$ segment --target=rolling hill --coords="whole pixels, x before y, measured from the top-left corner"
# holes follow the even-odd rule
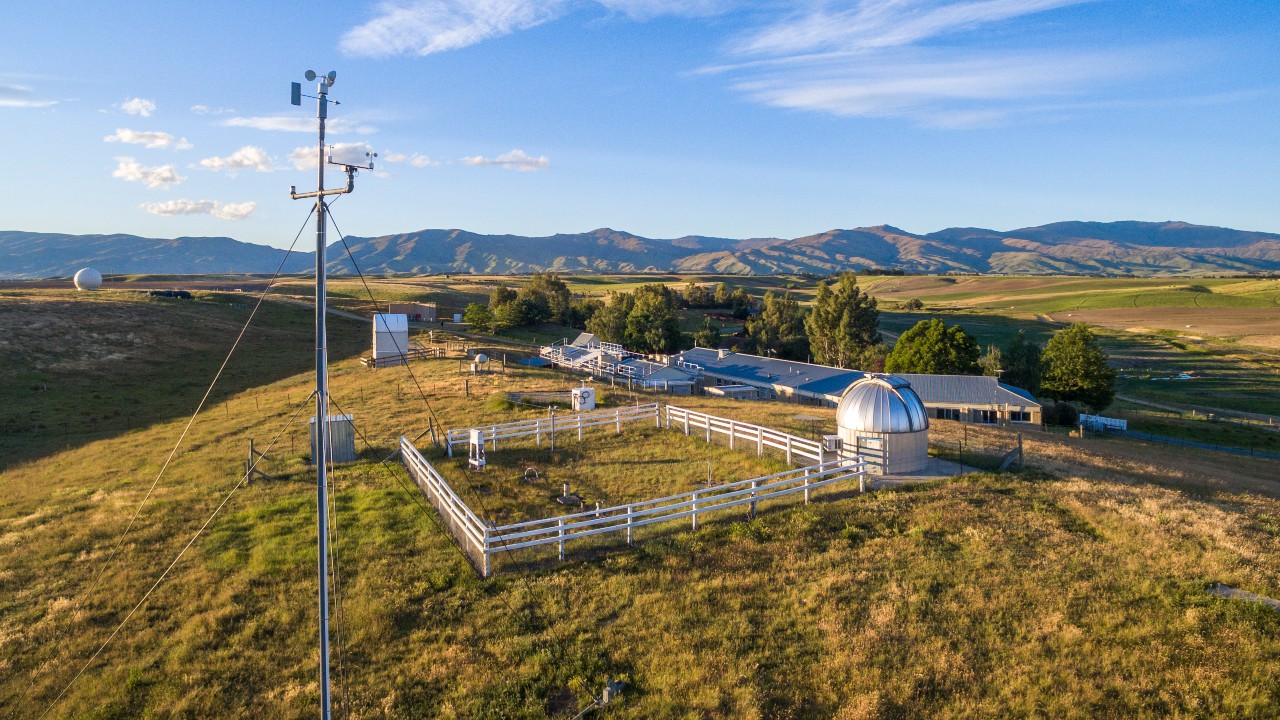
[[[371,238],[346,238],[360,269],[373,273],[521,273],[550,270],[572,273],[673,272],[739,274],[825,273],[870,267],[899,269],[914,273],[1082,274],[1191,275],[1231,273],[1266,273],[1280,271],[1280,235],[1174,222],[1063,222],[1008,231],[956,227],[920,236],[889,225],[852,229],[838,229],[798,238],[733,239],[699,236],[657,240],[607,228],[542,237],[479,234],[459,229],[435,229]],[[154,239],[125,235],[72,235],[4,231],[0,233],[0,278],[64,277],[89,264],[105,273],[185,274],[202,273],[272,273],[285,257],[282,250],[223,237]],[[334,273],[352,273],[352,263],[339,243],[329,252]],[[303,272],[315,262],[310,253],[294,253],[285,265],[285,272]]]

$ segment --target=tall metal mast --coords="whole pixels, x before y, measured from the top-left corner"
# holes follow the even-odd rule
[[[320,77],[317,89],[318,145],[317,164],[317,191],[297,194],[296,187],[289,187],[292,199],[316,198],[316,411],[313,459],[317,472],[317,518],[318,542],[320,683],[321,689],[321,719],[331,719],[328,575],[328,532],[327,496],[328,418],[326,301],[326,241],[327,209],[323,197],[352,192],[357,167],[372,168],[371,155],[367,165],[356,166],[343,164],[348,176],[346,188],[325,190],[325,121],[327,117],[328,89],[336,80],[336,71]],[[301,105],[301,84],[292,83],[291,103]],[[309,70],[304,74],[308,81],[317,79],[316,73]]]

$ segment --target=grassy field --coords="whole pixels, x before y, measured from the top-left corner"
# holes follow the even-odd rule
[[[415,437],[436,421],[451,428],[532,417],[546,411],[491,401],[509,391],[566,390],[579,378],[509,365],[505,373],[467,378],[455,357],[373,372],[354,361],[367,342],[368,325],[334,319],[332,391],[338,409],[356,415],[362,459],[335,472],[336,552],[343,574],[335,695],[354,718],[568,718],[608,679],[626,679],[623,699],[597,715],[610,718],[1138,717],[1275,717],[1280,714],[1280,612],[1204,592],[1213,581],[1280,597],[1280,484],[1274,462],[1111,439],[1026,434],[1027,470],[1017,474],[979,473],[866,495],[824,490],[811,505],[780,504],[751,521],[727,516],[690,533],[683,526],[647,530],[635,545],[574,554],[563,564],[512,562],[492,580],[479,580],[396,467],[379,464],[403,435]],[[4,385],[5,461],[0,472],[0,717],[39,717],[226,496],[227,504],[151,597],[48,715],[72,718],[302,718],[315,716],[315,511],[304,418],[288,422],[310,393],[309,312],[271,303],[162,479],[113,562],[106,562],[247,313],[243,297],[210,293],[185,303],[116,292],[90,296],[41,290],[0,294],[0,339]],[[709,459],[717,482],[768,472],[778,463],[651,427],[540,448],[528,442],[491,454],[492,471],[468,474],[435,455],[465,498],[492,520],[554,510],[549,498],[566,479],[591,502],[680,489],[703,480]],[[814,428],[797,414],[833,417],[830,409],[681,397],[678,404],[808,435]],[[263,469],[279,478],[235,489],[250,437],[261,450],[283,429]],[[930,433],[936,451],[944,454],[972,430],[939,421]],[[657,398],[609,387],[604,402],[627,405]],[[1017,319],[974,315],[995,338]],[[544,471],[538,485],[519,480],[530,465]],[[120,398],[136,397],[130,413],[110,415]],[[50,433],[63,419],[81,432]]]

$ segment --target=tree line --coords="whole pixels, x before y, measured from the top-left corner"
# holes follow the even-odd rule
[[[862,291],[853,272],[819,284],[810,310],[788,293],[767,292],[758,301],[743,288],[729,289],[723,282],[712,288],[690,282],[679,292],[661,283],[645,284],[630,292],[612,292],[607,301],[573,298],[566,284],[555,273],[537,273],[519,291],[500,286],[493,289],[487,305],[476,303],[467,306],[464,320],[489,332],[546,322],[585,329],[604,341],[619,343],[636,352],[668,354],[695,346],[717,348],[723,341],[720,329],[708,315],[694,333],[680,330],[680,309],[722,309],[731,317],[745,321],[745,351],[760,355],[873,372],[999,376],[1002,382],[1060,403],[1080,403],[1098,413],[1114,400],[1115,373],[1089,327],[1080,322],[1057,332],[1042,349],[1020,330],[1006,346],[983,349],[958,325],[948,325],[938,318],[923,320],[901,334],[892,347],[882,341],[877,300]]]

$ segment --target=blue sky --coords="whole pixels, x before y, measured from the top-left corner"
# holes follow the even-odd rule
[[[365,236],[441,227],[535,235],[610,227],[649,236],[793,237],[827,230],[889,223],[916,233],[967,225],[1004,230],[1062,220],[1176,220],[1280,233],[1275,195],[1280,182],[1280,3],[1220,0],[851,0],[847,2],[737,2],[713,0],[457,0],[319,3],[75,3],[54,1],[5,7],[9,36],[0,48],[0,123],[10,154],[0,229],[79,233],[121,232],[156,237],[221,235],[284,247],[294,237],[308,209],[287,196],[288,185],[313,186],[314,103],[291,107],[287,90],[306,70],[337,71],[329,141],[368,144],[381,155],[375,171],[360,174],[355,194],[334,204],[335,219],[342,232]]]

